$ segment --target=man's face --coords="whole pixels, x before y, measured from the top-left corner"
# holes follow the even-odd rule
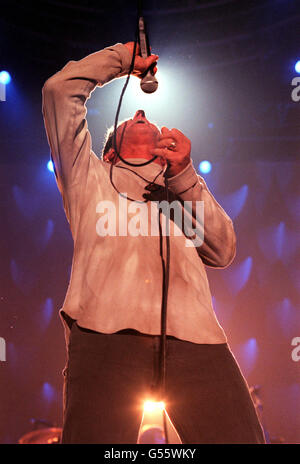
[[[146,145],[150,148],[156,147],[156,144],[160,135],[160,131],[158,127],[154,124],[148,121],[143,110],[138,110],[135,114],[133,118],[126,121],[119,126],[117,130],[117,145],[119,146],[123,130],[124,132],[121,148],[121,154],[125,146],[127,151],[133,146],[142,145]]]

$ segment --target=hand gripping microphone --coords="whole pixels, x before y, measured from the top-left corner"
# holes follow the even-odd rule
[[[139,18],[138,25],[140,52],[142,58],[146,58],[151,55],[148,37],[147,36],[145,23],[144,19],[141,15]],[[140,83],[141,89],[146,93],[151,93],[155,92],[158,86],[158,82],[154,74],[153,69],[156,65],[154,63],[146,72],[143,76]]]

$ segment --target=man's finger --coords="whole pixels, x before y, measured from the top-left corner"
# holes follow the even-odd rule
[[[155,64],[158,59],[158,56],[156,55],[152,55],[146,58],[145,59],[145,67],[149,68],[149,67],[153,65],[154,62]]]
[[[167,127],[163,126],[161,129],[161,134],[164,135],[168,134],[170,131]]]
[[[157,147],[160,147],[165,148],[169,146],[173,143],[174,143],[174,139],[166,136],[167,137],[161,137],[159,141],[157,143]]]
[[[184,134],[179,130],[175,128],[172,128],[171,132],[176,136],[176,135],[179,136],[184,136]]]
[[[165,127],[162,127],[161,129],[161,133],[163,136],[167,135],[174,138],[178,138],[175,136],[177,136],[182,133],[178,130],[173,128],[171,130]]]
[[[166,148],[156,148],[152,150],[152,152],[153,154],[161,157],[167,159],[172,157],[173,156],[174,156],[172,152]]]
[[[163,132],[159,139],[160,140],[165,140],[166,138],[168,139],[172,139],[173,143],[175,141],[177,144],[180,140],[180,138],[177,133],[176,135],[175,133],[170,131]]]

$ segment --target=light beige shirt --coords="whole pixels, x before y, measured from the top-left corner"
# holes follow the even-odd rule
[[[77,321],[80,326],[103,333],[112,333],[121,329],[130,328],[149,334],[161,334],[162,267],[160,252],[160,237],[152,234],[138,235],[120,233],[120,222],[133,220],[138,211],[134,207],[135,203],[120,196],[109,181],[110,165],[99,159],[92,150],[90,133],[87,126],[85,104],[94,89],[128,73],[131,60],[130,54],[124,45],[118,44],[90,55],[78,62],[72,61],[45,83],[43,90],[43,110],[45,125],[55,169],[58,187],[62,195],[64,207],[74,242],[74,250],[71,276],[66,296],[61,311]],[[235,254],[235,235],[232,222],[209,191],[203,179],[196,175],[192,162],[183,171],[169,180],[169,193],[179,200],[192,202],[192,208],[184,214],[194,217],[193,223],[200,238],[204,231],[204,242],[199,246],[186,246],[189,240],[179,227],[170,237],[170,276],[167,313],[167,334],[195,343],[225,343],[227,339],[214,314],[205,265],[222,268],[230,264]],[[113,168],[113,181],[118,191],[135,200],[144,201],[145,186],[159,174],[161,167],[155,163],[142,167],[127,167],[120,161]],[[105,213],[103,201],[112,202],[116,212],[116,235],[99,233],[101,219]],[[149,214],[155,206],[155,201],[149,201],[142,206],[149,212],[148,221],[157,221],[152,227],[158,226],[158,214]],[[197,201],[204,202],[204,221],[199,221],[195,215]],[[160,174],[155,183],[164,186],[164,176]],[[147,182],[134,174],[132,170],[141,175]],[[166,251],[164,238],[164,257]]]

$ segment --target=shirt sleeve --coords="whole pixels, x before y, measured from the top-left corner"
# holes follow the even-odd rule
[[[57,182],[61,194],[78,183],[84,183],[88,170],[90,159],[93,154],[91,150],[91,138],[86,119],[86,101],[97,86],[102,86],[114,79],[128,74],[131,61],[130,53],[123,44],[116,44],[88,56],[79,61],[71,61],[60,71],[46,81],[42,90],[43,104],[43,114],[46,131]]]
[[[233,261],[236,251],[236,238],[232,221],[210,192],[203,178],[197,175],[195,170],[191,162],[183,171],[168,180],[169,189],[180,199],[183,204],[184,214],[183,223],[188,225],[185,229],[185,234],[191,237],[199,255],[205,264],[212,267],[218,267],[222,268],[226,267]]]

